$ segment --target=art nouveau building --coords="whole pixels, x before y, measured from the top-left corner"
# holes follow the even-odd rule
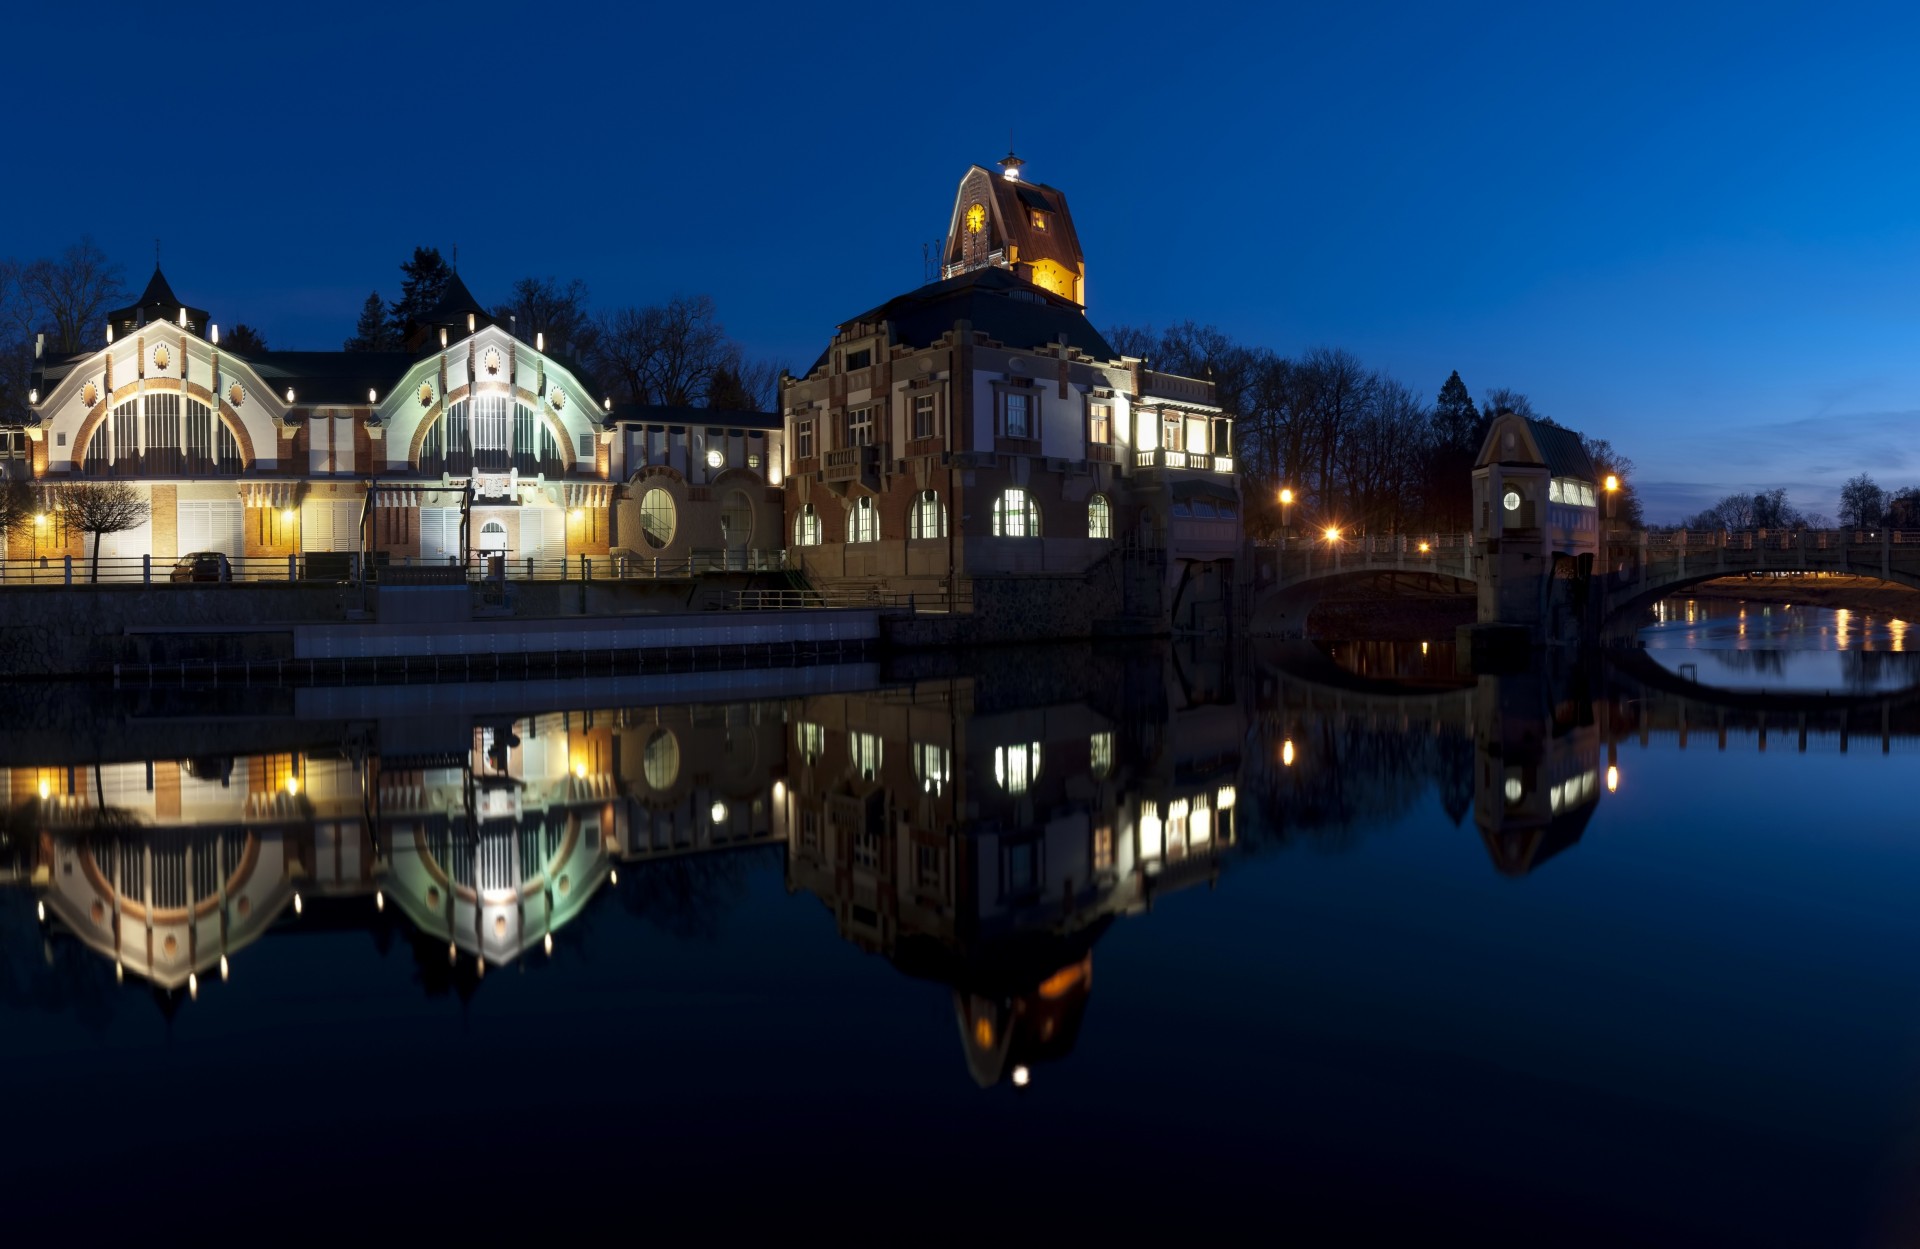
[[[440,306],[413,329],[414,350],[393,353],[267,352],[247,359],[223,349],[205,311],[181,303],[157,269],[137,304],[113,313],[98,348],[67,360],[41,360],[29,424],[6,432],[0,450],[19,449],[18,467],[46,485],[74,479],[117,478],[137,481],[151,507],[147,524],[103,539],[104,558],[149,556],[159,566],[188,551],[220,551],[237,558],[362,551],[375,563],[461,562],[471,554],[503,555],[518,571],[556,571],[559,561],[607,554],[621,545],[614,495],[628,468],[671,476],[686,520],[676,531],[721,547],[720,502],[703,508],[702,492],[741,490],[763,514],[777,431],[706,428],[717,413],[675,414],[654,439],[647,419],[615,424],[579,368],[488,314],[456,276]],[[83,553],[83,534],[63,532],[57,510],[50,513],[4,552],[10,560]],[[767,546],[779,546],[777,518],[764,517],[756,527]],[[636,518],[628,546],[649,549]]]
[[[1039,575],[1080,576],[1120,548],[1164,553],[1166,576],[1159,616],[1179,627],[1222,609],[1241,535],[1229,415],[1218,405],[1211,382],[1161,373],[1114,350],[1084,314],[1085,266],[1063,193],[1019,180],[1019,161],[1010,158],[998,176],[976,165],[960,180],[940,279],[841,323],[816,364],[782,391],[790,552],[817,582],[876,586],[923,596],[968,595],[980,578]]]

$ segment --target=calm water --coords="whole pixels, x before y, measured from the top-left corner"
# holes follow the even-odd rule
[[[1462,680],[1447,646],[1285,646],[1242,653],[1049,651],[982,656],[968,671],[849,669],[639,682],[355,691],[19,691],[0,749],[11,800],[0,908],[0,1056],[11,1076],[1,1169],[13,1227],[121,1228],[160,1238],[382,1236],[392,1220],[455,1229],[626,1227],[629,1235],[747,1222],[790,1237],[1022,1242],[1058,1232],[1221,1238],[1256,1225],[1278,1243],[1905,1245],[1920,1239],[1915,1188],[1920,1109],[1920,831],[1911,813],[1920,713],[1907,690],[1802,699],[1756,693],[1718,654],[1838,658],[1831,619],[1657,626],[1621,663]]]

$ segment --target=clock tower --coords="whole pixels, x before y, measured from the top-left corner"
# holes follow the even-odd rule
[[[1085,305],[1085,265],[1064,193],[1055,188],[1026,180],[1021,172],[1025,162],[1011,151],[999,164],[998,173],[979,165],[970,166],[958,186],[942,261],[942,279],[991,266],[1004,268],[1049,292]]]

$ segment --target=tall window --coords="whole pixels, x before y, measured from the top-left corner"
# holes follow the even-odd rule
[[[848,410],[846,446],[871,446],[874,440],[877,406],[871,405]]]
[[[914,774],[921,783],[923,792],[935,796],[940,795],[945,785],[950,779],[950,753],[945,747],[930,743],[914,742],[911,747]]]
[[[805,764],[811,765],[819,759],[825,750],[825,730],[823,725],[811,722],[801,721],[796,724],[796,734],[800,753]]]
[[[1038,437],[1034,409],[1034,396],[1018,391],[1006,391],[1001,394],[1002,426],[1002,435],[1009,438],[1030,439]]]
[[[1094,539],[1110,539],[1112,535],[1112,508],[1106,496],[1096,493],[1089,501],[1088,510],[1088,537]]]
[[[88,476],[181,476],[236,475],[244,469],[237,441],[229,428],[203,402],[171,392],[149,392],[121,403],[98,425],[80,451],[80,470]]]
[[[174,393],[154,393],[146,396],[146,471],[151,474],[179,474],[184,468],[179,395]]]
[[[873,496],[860,496],[849,511],[848,535],[847,542],[852,543],[868,543],[880,541],[880,532],[878,512]]]
[[[946,537],[945,513],[937,493],[932,490],[923,490],[916,496],[911,513],[910,536],[915,539],[937,539]]]
[[[821,544],[821,524],[818,512],[812,504],[805,504],[797,513],[794,521],[793,544],[797,546],[812,546]]]
[[[913,396],[912,438],[919,439],[934,437],[938,434],[935,409],[935,398],[932,393]]]
[[[1040,769],[1042,749],[1039,742],[996,747],[994,758],[995,780],[1007,793],[1016,795],[1026,792],[1036,778]]]
[[[814,429],[813,420],[797,420],[794,425],[796,459],[804,460],[814,457]]]
[[[469,476],[475,471],[502,472],[514,467],[527,476],[543,473],[555,478],[566,472],[559,445],[548,423],[530,408],[510,401],[505,395],[485,395],[456,403],[429,429],[421,445],[420,468],[427,473],[444,472],[454,476]],[[591,455],[590,445],[582,455]]]
[[[1009,488],[996,498],[993,508],[992,523],[993,535],[999,537],[1039,537],[1039,515],[1037,505],[1030,493],[1022,488]]]
[[[646,491],[641,499],[640,512],[641,526],[643,538],[649,548],[662,549],[672,541],[676,526],[676,510],[671,496],[664,489],[654,488]]]
[[[1183,419],[1176,413],[1169,413],[1162,416],[1162,450],[1179,451],[1185,449]]]
[[[883,753],[883,740],[879,735],[852,730],[849,734],[849,752],[853,768],[863,778],[869,780],[876,779],[881,769]]]
[[[1110,444],[1112,431],[1112,404],[1103,402],[1095,402],[1090,405],[1088,440],[1090,445],[1103,446]]]

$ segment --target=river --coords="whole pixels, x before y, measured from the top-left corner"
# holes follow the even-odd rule
[[[11,1076],[1,1169],[21,1211],[11,1224],[174,1238],[394,1236],[388,1225],[670,1235],[751,1225],[786,1236],[1026,1241],[1057,1233],[1350,1244],[1898,1245],[1920,1238],[1913,1142],[1920,1139],[1920,836],[1910,811],[1920,720],[1905,686],[1844,667],[1865,653],[1905,662],[1904,626],[1777,610],[1733,617],[1680,602],[1644,633],[1645,649],[1502,676],[1459,677],[1449,643],[1031,650],[838,669],[376,690],[21,688],[0,745],[10,803],[0,865],[0,1057]]]

